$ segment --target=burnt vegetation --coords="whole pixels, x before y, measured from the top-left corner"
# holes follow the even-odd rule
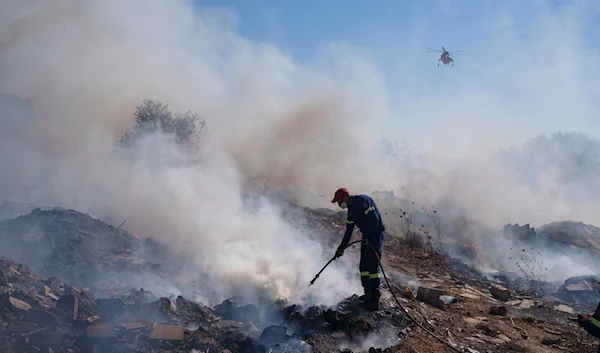
[[[543,284],[547,277],[547,273],[548,269],[544,266],[543,254],[533,248],[526,250],[525,248],[517,249],[511,248],[512,255],[509,260],[514,260],[514,262],[519,271],[523,276],[529,288],[534,296],[540,296],[544,294],[543,290],[544,288]]]
[[[119,152],[126,153],[135,147],[142,137],[154,134],[163,134],[168,137],[169,141],[175,143],[183,151],[188,154],[194,154],[198,153],[208,137],[208,130],[206,120],[196,112],[188,111],[183,113],[170,111],[168,105],[157,101],[145,99],[137,108],[134,113],[134,125],[114,144]]]

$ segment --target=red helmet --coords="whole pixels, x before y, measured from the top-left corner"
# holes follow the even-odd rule
[[[345,188],[340,188],[335,192],[334,197],[331,202],[332,203],[336,203],[341,201],[343,196],[348,196],[349,194],[348,190]]]

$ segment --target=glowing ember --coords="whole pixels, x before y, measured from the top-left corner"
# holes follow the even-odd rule
[[[479,247],[474,244],[467,244],[465,243],[461,245],[463,245],[463,249],[466,255],[474,258],[478,256],[480,252],[479,249]]]
[[[472,250],[477,252],[478,250],[479,252],[479,247],[478,247],[474,244],[463,244],[463,247],[467,250],[471,249]]]

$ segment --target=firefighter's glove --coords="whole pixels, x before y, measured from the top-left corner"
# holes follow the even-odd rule
[[[579,326],[584,327],[586,322],[590,320],[591,315],[582,316],[581,314],[578,314],[578,324]]]
[[[336,259],[343,256],[344,252],[344,249],[340,247],[338,247],[337,251],[336,249],[335,257]]]

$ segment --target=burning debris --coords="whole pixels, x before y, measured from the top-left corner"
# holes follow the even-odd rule
[[[475,260],[480,254],[480,249],[477,245],[473,244],[463,244],[460,246],[458,246],[458,250],[461,255],[470,260]]]
[[[3,259],[0,263],[0,301],[5,309],[0,314],[2,352],[48,351],[53,352],[188,352],[193,349],[199,351],[264,352],[271,348],[273,352],[311,352],[311,347],[326,351],[349,342],[359,347],[367,335],[378,335],[378,331],[398,332],[407,327],[407,322],[400,311],[392,308],[368,318],[358,307],[358,297],[354,296],[339,304],[340,310],[334,310],[323,307],[311,307],[305,308],[280,301],[268,304],[264,300],[262,312],[253,304],[239,305],[229,299],[212,308],[187,300],[181,296],[174,298],[159,297],[143,289],[133,290],[128,294],[105,299],[93,297],[88,291],[71,286],[55,279],[42,280],[32,274],[31,268]],[[335,337],[334,341],[324,340],[323,336]],[[392,340],[399,341],[398,335],[394,333]]]

